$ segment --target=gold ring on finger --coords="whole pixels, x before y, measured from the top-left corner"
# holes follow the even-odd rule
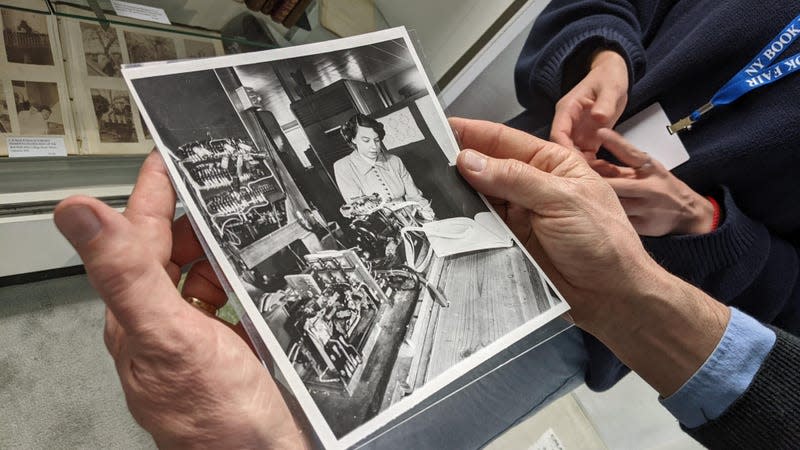
[[[219,308],[211,304],[199,299],[195,297],[189,297],[184,297],[185,301],[191,305],[203,311],[212,315],[216,315],[217,311]]]

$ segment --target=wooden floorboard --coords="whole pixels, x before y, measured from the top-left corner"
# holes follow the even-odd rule
[[[541,313],[549,307],[545,291],[535,267],[525,259],[520,248],[513,248],[494,250],[450,257],[446,260],[438,285],[450,302],[450,307],[440,309],[427,374],[429,380]]]

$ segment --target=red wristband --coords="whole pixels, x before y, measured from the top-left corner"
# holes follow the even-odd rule
[[[718,230],[720,220],[721,212],[721,208],[718,202],[711,196],[705,197],[709,200],[713,207],[713,214],[712,221],[711,232]]]

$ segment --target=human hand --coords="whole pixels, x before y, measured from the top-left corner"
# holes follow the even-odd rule
[[[628,217],[639,235],[657,237],[672,234],[703,234],[711,232],[714,213],[714,207],[710,201],[697,193],[676,177],[659,162],[651,159],[648,154],[637,149],[619,134],[609,129],[602,129],[597,132],[604,148],[608,150],[621,162],[630,167],[621,167],[602,160],[590,161],[590,165],[608,182],[617,194]]]
[[[424,221],[430,222],[435,220],[435,213],[430,205],[430,201],[424,200],[422,201],[417,208],[417,216]]]
[[[666,272],[648,256],[613,191],[577,152],[497,124],[452,118],[451,125],[459,135],[463,148],[479,150],[462,150],[457,159],[458,167],[465,179],[479,191],[487,194],[500,215],[564,295],[576,324],[599,339],[664,397],[672,395],[691,377],[715,349],[727,326],[730,314],[727,308],[698,289]]]
[[[458,134],[464,150],[458,155],[457,164],[462,176],[480,192],[486,194],[504,221],[531,253],[570,303],[575,323],[591,333],[616,324],[624,316],[616,313],[637,289],[649,290],[653,278],[668,275],[647,254],[612,189],[597,173],[592,170],[578,152],[498,124],[462,119],[451,119],[450,124]]]
[[[185,280],[182,294],[198,298],[216,307],[223,306],[227,298],[215,275],[185,217],[172,224],[176,198],[161,157],[155,151],[145,161],[125,212],[120,214],[98,200],[86,197],[70,197],[59,204],[54,213],[55,224],[77,251],[84,262],[90,282],[106,303],[105,343],[114,360],[130,411],[139,424],[152,434],[157,445],[162,448],[207,448],[212,447],[245,448],[300,448],[308,445],[281,396],[278,387],[242,338],[222,321],[186,303],[176,288],[183,266],[195,261]]]
[[[625,59],[615,51],[604,50],[597,53],[592,61],[590,70],[586,77],[557,103],[551,131],[551,140],[567,148],[576,148],[582,151],[587,159],[593,159],[601,144],[596,132],[602,128],[612,128],[620,118],[627,104],[629,83],[627,65]]]

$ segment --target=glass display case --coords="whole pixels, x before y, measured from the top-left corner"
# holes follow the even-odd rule
[[[154,143],[128,93],[120,72],[121,64],[214,56],[275,48],[319,41],[386,28],[390,26],[372,0],[351,1],[323,0],[276,1],[274,7],[289,5],[288,11],[267,13],[250,11],[243,0],[188,0],[176,1],[136,0],[136,5],[163,10],[162,22],[126,17],[119,4],[110,0],[0,0],[0,19],[4,33],[0,45],[0,175],[0,194],[58,190],[100,185],[131,185],[143,158],[153,147]],[[14,156],[37,156],[33,158],[18,158]]]
[[[70,1],[0,1],[3,29],[3,51],[0,99],[3,103],[0,120],[0,156],[33,153],[38,156],[57,155],[126,155],[147,153],[153,142],[127,92],[120,70],[123,64],[205,57],[283,47],[389,27],[372,2],[352,2],[293,0],[275,2],[273,13],[252,12],[240,1],[191,0],[180,2],[143,1],[136,4],[103,0],[74,0]],[[49,145],[50,153],[40,147]]]
[[[6,222],[24,226],[39,237],[45,232],[57,234],[48,216],[58,201],[74,193],[89,194],[116,206],[124,206],[143,160],[154,144],[118,71],[122,64],[174,59],[193,58],[270,49],[344,37],[397,26],[408,27],[434,86],[451,91],[464,83],[458,78],[481,58],[488,43],[502,43],[501,33],[532,4],[546,4],[546,0],[499,0],[491,3],[478,0],[409,0],[402,2],[387,0],[292,0],[294,8],[283,16],[250,11],[243,0],[133,0],[134,4],[161,9],[169,24],[119,15],[112,0],[0,0],[0,22],[4,31],[0,39],[0,251],[32,260],[30,264],[17,260],[0,269],[0,275],[40,270],[74,261],[65,246],[63,258],[27,258],[43,250],[36,245],[19,249],[20,240],[3,230]],[[290,135],[305,133],[292,117],[279,117],[275,125]],[[9,140],[13,141],[17,154],[8,157]],[[44,228],[34,233],[34,221]]]
[[[226,47],[236,41],[246,47],[263,49],[314,42],[387,28],[388,24],[373,0],[304,0],[272,1],[271,14],[250,11],[242,0],[215,1],[211,0],[190,0],[178,2],[167,2],[155,0],[137,0],[135,4],[161,9],[172,24],[189,28],[164,27],[165,24],[137,22],[136,26],[159,29],[168,29],[172,32],[218,38],[226,42]],[[48,0],[52,13],[58,16],[102,21],[104,16],[111,23],[132,23],[128,18],[116,16],[112,0],[84,0],[54,1]]]

